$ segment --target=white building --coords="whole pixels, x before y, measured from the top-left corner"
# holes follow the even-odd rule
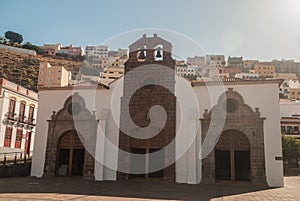
[[[280,99],[280,107],[281,127],[281,131],[287,135],[285,136],[292,136],[300,138],[300,101],[292,101],[288,99]]]
[[[284,79],[282,83],[279,88],[279,94],[280,94],[282,98],[286,98],[290,99],[291,97],[291,93],[294,91],[296,91],[300,89],[300,84],[298,80],[290,79]]]
[[[219,67],[224,67],[226,66],[226,62],[225,57],[224,55],[206,55],[206,63],[208,66]]]
[[[282,97],[287,98],[289,99],[290,97],[289,84],[289,80],[284,80],[280,86],[279,91],[279,95],[280,93]]]
[[[188,66],[203,67],[206,65],[205,57],[203,56],[195,56],[193,57],[187,57],[187,61],[186,62]]]
[[[228,75],[224,73],[223,75],[222,70],[223,69],[220,69],[214,66],[207,66],[203,68],[202,69],[202,76],[212,78],[214,79],[218,79],[225,75],[225,76]]]
[[[279,102],[278,93],[278,80],[264,80],[260,81],[231,79],[220,81],[203,82],[199,81],[191,83],[185,79],[175,75],[175,62],[171,57],[172,44],[156,35],[149,37],[144,36],[129,46],[130,50],[129,58],[125,65],[125,75],[108,86],[101,85],[91,86],[84,85],[49,88],[41,88],[39,92],[40,108],[38,115],[37,133],[31,173],[32,176],[40,177],[44,175],[81,176],[99,181],[133,179],[170,181],[180,183],[194,184],[205,183],[214,183],[218,180],[237,181],[247,181],[256,185],[266,184],[272,187],[283,186],[283,168],[281,142]],[[146,54],[151,56],[142,61],[138,60],[141,44],[147,44]],[[165,56],[159,61],[154,61],[155,54],[149,54],[155,50],[158,43],[163,47],[159,50]],[[164,113],[148,106],[157,104],[164,108]],[[155,137],[139,139],[144,136],[156,132]],[[129,73],[137,70],[137,76],[131,77]],[[142,132],[144,128],[150,128],[152,132]],[[153,159],[155,153],[160,153],[157,160]],[[127,101],[130,101],[131,108],[127,110]],[[156,164],[165,166],[155,170]],[[131,96],[131,87],[137,87]],[[159,86],[169,86],[168,91]],[[143,88],[137,86],[143,82]],[[166,66],[167,71],[160,66]],[[166,114],[166,118],[165,124],[163,118]],[[128,121],[130,117],[134,123]],[[130,132],[125,131],[128,127]]]
[[[100,80],[99,81],[104,84],[108,84],[118,79],[124,75],[124,68],[122,67],[116,67],[113,66],[106,68],[101,74]]]
[[[192,66],[184,65],[176,65],[176,74],[183,77],[196,76],[196,67]]]
[[[108,45],[99,45],[97,46],[86,46],[85,53],[87,57],[102,57],[100,58],[104,57],[104,58],[108,57],[109,47]]]
[[[36,118],[38,106],[38,94],[32,91],[5,79],[1,77],[0,82],[0,145],[0,151],[5,153],[14,152],[21,152],[28,155],[32,154],[35,135],[35,130]]]
[[[39,69],[38,82],[38,87],[60,87],[67,86],[71,77],[71,72],[67,71],[63,66],[52,66],[47,62],[41,62],[40,65]]]
[[[235,78],[246,79],[255,79],[259,77],[259,75],[258,74],[250,73],[237,73],[235,76]]]
[[[300,101],[292,101],[288,99],[280,99],[280,117],[287,117],[300,116]]]

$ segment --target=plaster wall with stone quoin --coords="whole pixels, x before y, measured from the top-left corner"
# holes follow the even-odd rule
[[[249,152],[249,157],[250,171],[248,171],[248,176],[247,181],[256,185],[265,184],[271,187],[278,187],[283,186],[283,170],[282,151],[280,125],[280,115],[279,106],[278,87],[281,82],[277,80],[246,81],[231,79],[220,82],[208,82],[204,83],[198,82],[193,83],[193,88],[198,100],[200,112],[202,111],[200,119],[200,127],[199,134],[201,135],[200,148],[204,145],[206,140],[210,140],[215,145],[208,155],[202,157],[200,171],[196,173],[201,175],[201,183],[214,183],[220,181],[216,174],[216,170],[217,160],[216,153],[223,150],[227,151],[229,157],[234,160],[234,152],[242,151]],[[210,128],[214,128],[219,122],[210,118],[214,115],[219,116],[224,109],[224,104],[228,101],[236,103],[232,110],[226,112],[225,120],[221,130],[217,132],[217,136],[213,139],[207,139],[207,133]],[[234,169],[234,163],[229,165],[229,177],[224,179],[231,181],[238,182]],[[212,99],[211,94],[212,90],[215,98]]]
[[[168,166],[162,170],[152,173],[147,173],[153,162],[148,154],[164,149],[175,137],[176,123],[176,98],[174,94],[175,90],[175,62],[172,57],[172,44],[165,40],[155,34],[148,37],[145,35],[129,46],[129,58],[125,65],[125,70],[123,94],[121,101],[120,131],[119,136],[119,148],[125,152],[119,152],[118,161],[119,170],[123,169],[126,173],[119,171],[117,174],[117,180],[136,179],[175,181],[175,165],[173,164]],[[145,139],[129,136],[139,127],[144,128],[150,125],[150,120],[149,111],[154,105],[159,105],[163,107],[167,116],[166,122],[163,128],[158,131],[158,134],[153,137]],[[141,153],[146,154],[141,166],[145,169],[146,173],[141,174],[136,174],[132,173],[137,165],[129,153]],[[162,167],[174,160],[175,154],[175,145],[161,154],[160,160]],[[129,107],[129,114],[136,127],[130,130],[131,133],[124,133],[127,125],[126,107]],[[130,72],[136,70],[143,66],[143,71],[142,75],[135,77],[129,75]],[[144,85],[138,89],[131,96],[130,91],[137,85]],[[163,68],[171,69],[172,73],[166,72]],[[167,90],[164,86],[161,85],[167,86]]]

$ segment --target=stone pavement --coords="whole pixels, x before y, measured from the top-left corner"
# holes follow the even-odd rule
[[[135,201],[154,200],[181,200],[214,201],[228,201],[241,200],[254,201],[258,200],[269,201],[280,201],[284,200],[295,201],[300,201],[300,177],[285,177],[285,188],[270,188],[254,186],[247,183],[239,183],[231,184],[227,183],[211,185],[195,185],[177,184],[164,182],[148,181],[133,181],[101,182],[89,181],[78,178],[44,178],[40,179],[36,178],[25,177],[23,178],[10,178],[0,179],[0,200],[26,201],[41,200],[50,200],[54,201],[61,200],[84,200],[89,201],[94,200],[117,201],[127,201],[131,200]]]

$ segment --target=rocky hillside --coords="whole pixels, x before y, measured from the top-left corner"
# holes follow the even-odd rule
[[[73,75],[77,73],[81,66],[81,62],[77,62],[63,59],[55,57],[49,57],[38,55],[36,56],[18,53],[8,51],[0,49],[0,77],[2,77],[16,83],[28,88],[36,91],[37,89],[38,72],[39,68],[39,63],[45,61],[49,62],[53,66],[64,66],[66,69],[72,71]]]

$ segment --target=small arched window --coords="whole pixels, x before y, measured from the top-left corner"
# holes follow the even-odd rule
[[[31,124],[29,125],[33,124],[34,118],[34,113],[35,105],[31,104],[29,107],[28,120],[28,124]]]
[[[25,101],[21,101],[20,103],[19,116],[18,121],[20,122],[24,122],[25,118],[25,112],[26,102]]]
[[[8,116],[7,114],[8,119],[14,119],[15,115],[15,111],[16,99],[15,97],[11,97],[9,101]]]

